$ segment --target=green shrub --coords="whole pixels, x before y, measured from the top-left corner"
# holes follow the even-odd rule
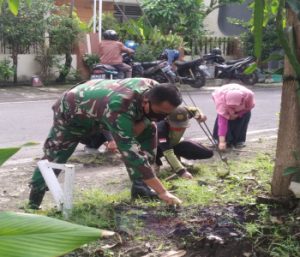
[[[93,66],[98,63],[100,62],[99,56],[96,54],[84,54],[83,56],[83,60],[84,62],[91,71],[93,67]]]
[[[160,53],[162,52],[163,48],[161,47],[156,47],[152,45],[148,44],[142,44],[136,49],[135,56],[135,61],[143,62],[147,61],[151,61],[156,60]]]
[[[9,60],[5,59],[6,60],[0,61],[0,80],[6,81],[10,79],[14,74],[14,69],[12,65],[11,65]]]

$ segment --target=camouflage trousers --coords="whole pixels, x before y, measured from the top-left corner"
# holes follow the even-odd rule
[[[89,122],[85,123],[82,121],[74,118],[67,121],[63,118],[63,114],[56,110],[54,105],[54,123],[44,144],[44,155],[42,159],[46,159],[51,162],[60,163],[66,163],[75,150],[79,142],[92,134],[95,135],[95,127]],[[140,143],[141,149],[147,155],[149,163],[153,164],[155,160],[157,147],[157,134],[156,125],[153,124],[147,127],[136,139]],[[37,190],[45,190],[47,187],[38,166],[34,172],[31,181],[31,186]],[[142,179],[141,173],[129,167],[131,171],[128,173],[131,180]],[[55,170],[55,174],[58,176],[61,170]],[[101,129],[98,128],[97,132],[101,133]],[[127,166],[127,171],[129,170]]]

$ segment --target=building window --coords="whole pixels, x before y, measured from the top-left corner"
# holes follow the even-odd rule
[[[121,22],[123,22],[129,19],[136,19],[142,16],[142,11],[139,5],[115,4],[114,7],[114,16]]]

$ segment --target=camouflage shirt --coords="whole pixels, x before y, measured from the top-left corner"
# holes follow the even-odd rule
[[[142,78],[130,78],[121,80],[92,80],[85,83],[81,84],[66,92],[60,100],[56,109],[62,114],[72,128],[78,129],[78,137],[84,136],[95,131],[105,129],[110,131],[117,144],[119,150],[122,155],[129,174],[138,171],[143,179],[151,179],[154,175],[148,159],[147,153],[141,149],[141,146],[134,134],[133,127],[136,122],[146,119],[142,108],[143,94],[153,86],[158,83],[153,80]],[[151,123],[147,119],[149,126]]]

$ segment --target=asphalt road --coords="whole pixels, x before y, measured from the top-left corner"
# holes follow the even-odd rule
[[[40,143],[44,141],[47,135],[52,122],[52,112],[51,107],[57,98],[61,93],[62,89],[35,89],[29,88],[5,89],[0,89],[0,147],[18,146],[27,142],[31,141]],[[249,138],[266,137],[276,135],[276,130],[278,126],[278,115],[280,107],[281,88],[254,88],[256,99],[256,106],[253,111],[248,131]],[[205,88],[198,91],[183,92],[185,104],[193,105],[190,96],[199,108],[201,108],[208,118],[207,124],[212,130],[214,121],[216,116],[215,109],[211,96],[212,88]],[[199,126],[196,122],[192,122],[191,127],[186,131],[185,138],[201,138],[205,137]]]

